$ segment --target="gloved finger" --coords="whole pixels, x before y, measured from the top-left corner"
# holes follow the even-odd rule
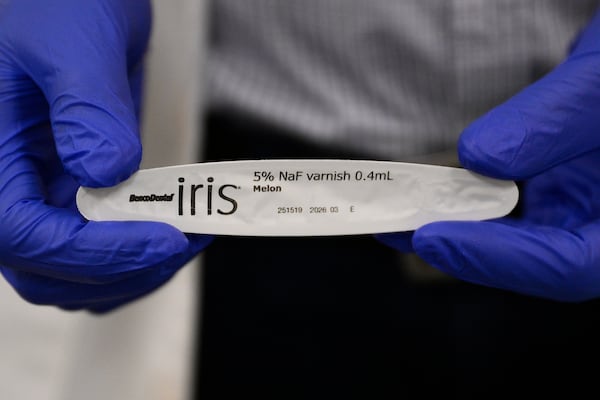
[[[164,279],[153,286],[150,286],[144,290],[134,294],[121,297],[113,300],[93,301],[84,301],[74,304],[72,303],[68,305],[63,304],[58,307],[65,309],[76,310],[80,310],[84,309],[93,314],[99,315],[111,312],[118,308],[119,308],[152,293],[168,282],[179,270],[179,269],[173,271],[172,276],[163,275]],[[187,262],[181,266],[186,266]]]
[[[214,239],[214,235],[194,234],[184,234],[188,240],[189,248],[192,253],[198,253],[211,244]]]
[[[7,268],[3,268],[2,273],[5,278],[20,296],[28,302],[33,304],[58,306],[67,310],[77,310],[103,304],[124,304],[126,299],[135,299],[155,289],[170,278],[177,271],[164,268],[151,268],[137,275],[116,282],[104,284],[89,284],[72,282]]]
[[[34,142],[38,136],[24,133],[4,142],[0,148],[0,212],[3,216],[0,228],[0,264],[42,275],[79,282],[105,282],[121,279],[126,275],[151,266],[187,249],[189,242],[184,234],[170,225],[148,222],[87,222],[77,213],[70,209],[56,208],[46,201],[47,190],[40,178],[40,165],[35,161],[36,155]]]
[[[4,212],[2,229],[0,229],[0,264],[47,276],[78,282],[98,283],[121,279],[125,275],[157,264],[175,254],[184,252],[189,247],[189,242],[185,235],[170,225],[151,222],[85,222],[77,215],[66,209],[59,209],[45,205],[42,200],[29,200],[16,202]]]
[[[141,297],[155,290],[170,280],[176,273],[209,244],[212,239],[208,236],[191,239],[189,247],[184,251],[146,269],[142,272],[119,281],[99,284],[70,282],[20,270],[3,267],[1,271],[6,279],[22,298],[31,303],[41,305],[55,305],[67,310],[90,309],[112,309]]]
[[[562,301],[583,301],[600,295],[600,254],[597,250],[600,245],[600,223],[596,222],[574,231],[568,231],[552,227],[525,225],[518,226],[514,221],[511,225],[497,222],[442,222],[429,224],[417,230],[413,238],[413,245],[417,254],[427,262],[448,274],[465,281],[524,294]]]
[[[137,117],[128,77],[129,65],[137,64],[145,51],[150,27],[150,8],[146,1],[136,1],[136,18],[128,15],[132,6],[132,1],[111,0],[107,1],[94,0],[82,2],[77,0],[60,0],[61,8],[54,2],[24,1],[10,2],[6,13],[27,15],[27,25],[37,27],[24,32],[20,25],[22,18],[8,16],[3,30],[11,40],[6,44],[25,76],[31,78],[43,92],[47,101],[58,153],[67,172],[76,178],[82,186],[110,186],[126,178],[138,168],[141,157]]]
[[[170,280],[172,278],[166,278],[164,282],[140,295],[132,295],[118,299],[119,300],[100,302],[96,302],[92,304],[88,303],[77,306],[77,309],[85,309],[93,314],[97,314],[98,315],[110,312],[152,292]],[[212,242],[213,238],[212,236],[200,235],[187,235],[196,250],[189,254],[195,254],[202,250]],[[182,262],[187,263],[192,259]],[[177,269],[173,275],[178,271]]]
[[[81,302],[65,304],[63,302],[59,307],[66,310],[78,310],[85,309],[93,314],[98,315],[108,313],[129,303],[151,293],[168,282],[171,278],[166,276],[162,282],[139,293],[126,295],[114,300],[90,301],[85,299]],[[189,253],[192,257],[210,244],[213,240],[213,236],[199,235],[193,235],[188,235],[190,241],[190,245],[193,250]],[[192,260],[185,257],[178,261],[176,263],[181,263],[183,266]],[[174,276],[179,269],[174,269],[172,276]]]
[[[382,243],[399,251],[403,253],[413,253],[414,251],[412,244],[412,238],[415,231],[408,231],[404,232],[388,233],[377,234],[373,237]]]
[[[600,13],[593,18],[588,29],[584,31],[573,54],[546,76],[472,123],[461,135],[458,148],[459,158],[464,167],[492,177],[518,180],[528,178],[570,159],[600,148],[600,136],[598,132],[600,124],[600,42],[597,38],[600,30]]]
[[[574,229],[590,221],[600,219],[600,168],[600,151],[595,151],[564,163],[528,180],[524,184],[522,192],[522,218],[530,222],[538,224],[559,227],[565,229]]]

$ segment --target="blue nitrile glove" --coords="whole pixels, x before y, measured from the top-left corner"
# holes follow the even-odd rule
[[[79,185],[94,187],[110,186],[122,181],[139,168],[141,149],[138,131],[138,116],[142,77],[142,64],[151,25],[151,10],[148,0],[1,0],[0,5],[0,262],[3,275],[23,298],[33,303],[54,305],[67,309],[87,309],[98,312],[109,310],[150,292],[165,282],[211,241],[209,237],[185,235],[167,224],[144,222],[86,222],[76,210],[75,194]]]
[[[412,247],[421,258],[443,271],[465,281],[560,301],[580,301],[600,297],[600,14],[597,14],[580,36],[569,57],[545,77],[471,124],[461,136],[458,150],[462,166],[485,175],[505,179],[524,180],[522,194],[522,217],[518,219],[504,219],[482,222],[440,222],[427,225],[417,230],[412,239]],[[386,243],[406,250],[405,234],[397,238],[393,235],[384,235],[379,238]]]

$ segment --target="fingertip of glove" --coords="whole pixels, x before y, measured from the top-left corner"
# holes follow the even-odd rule
[[[416,254],[429,264],[443,271],[448,273],[452,263],[448,262],[454,258],[452,249],[447,242],[449,232],[445,232],[447,229],[447,223],[434,223],[426,225],[416,230],[412,238],[412,246]]]
[[[428,253],[436,247],[434,245],[438,239],[438,235],[436,234],[434,229],[431,228],[431,224],[422,227],[415,231],[413,235],[411,244],[413,249],[419,254],[423,253],[424,254]]]
[[[412,241],[413,231],[403,232],[387,233],[375,234],[374,238],[383,244],[386,245],[403,253],[410,253],[414,252],[412,245]]]
[[[462,166],[477,173],[496,178],[512,179],[522,176],[522,166],[515,163],[519,155],[526,133],[521,123],[521,119],[518,110],[509,106],[500,106],[476,120],[467,127],[460,136],[458,144],[458,157]]]
[[[51,107],[51,117],[57,150],[67,172],[76,178],[81,185],[92,187],[103,187],[112,186],[124,180],[139,168],[142,156],[142,148],[139,136],[137,120],[132,110],[128,107],[119,103],[117,98],[109,97],[101,101],[88,99],[89,94],[63,93],[54,100]]]
[[[116,144],[104,142],[95,148],[85,148],[74,152],[63,158],[63,162],[68,173],[74,177],[81,185],[88,187],[108,187],[113,186],[125,180],[138,170],[141,162],[141,147],[138,143]]]
[[[214,236],[212,235],[186,234],[187,238],[189,242],[190,247],[192,247],[193,251],[197,252],[201,251],[208,246],[214,241]]]
[[[187,236],[176,228],[170,225],[158,223],[156,226],[155,234],[151,236],[148,246],[153,247],[156,251],[169,256],[183,253],[189,249],[190,242]]]

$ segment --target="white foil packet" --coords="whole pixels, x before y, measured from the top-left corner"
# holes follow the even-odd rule
[[[516,206],[519,194],[514,182],[488,178],[461,168],[383,161],[309,159],[305,160],[261,160],[210,162],[140,170],[119,185],[108,188],[80,188],[77,194],[77,205],[82,215],[89,220],[135,220],[160,221],[170,224],[187,233],[253,236],[316,236],[366,234],[415,230],[426,223],[445,220],[482,220],[505,216]]]

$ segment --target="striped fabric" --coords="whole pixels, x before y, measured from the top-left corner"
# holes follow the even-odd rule
[[[457,137],[469,122],[545,73],[564,58],[570,42],[591,16],[598,0],[226,0],[214,0],[211,6],[211,31],[207,69],[207,99],[209,108],[224,109],[255,117],[313,141],[387,159],[400,160],[454,149]]]

